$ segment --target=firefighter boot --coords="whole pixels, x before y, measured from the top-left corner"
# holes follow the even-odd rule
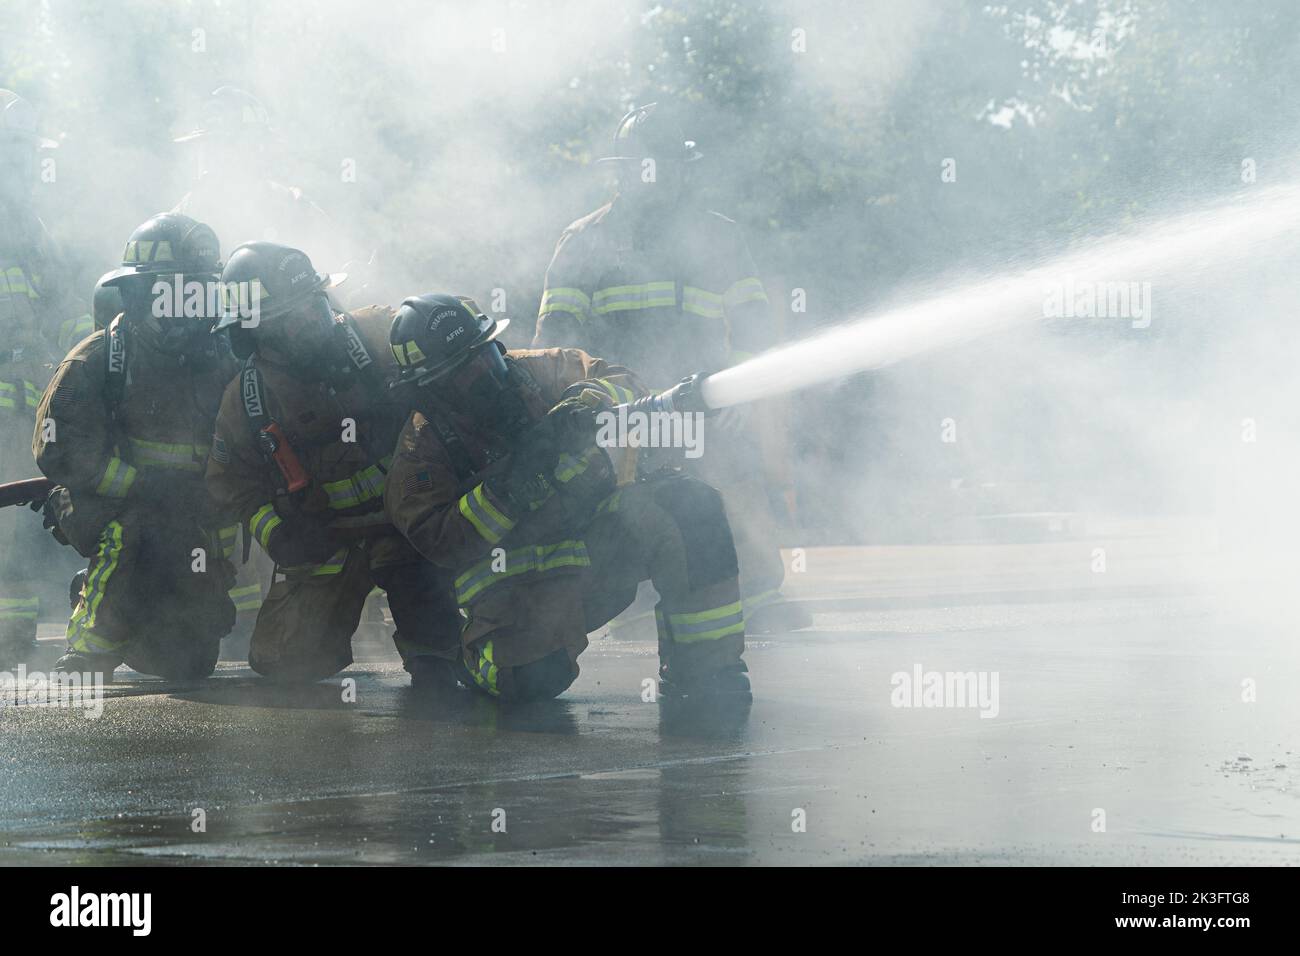
[[[121,658],[115,655],[89,653],[68,648],[51,668],[54,673],[102,673],[104,683],[111,683],[114,670],[121,662]]]

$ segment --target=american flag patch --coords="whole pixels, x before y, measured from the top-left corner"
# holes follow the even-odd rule
[[[408,495],[430,490],[432,487],[432,481],[429,471],[421,471],[410,475],[405,478],[403,484],[403,493]]]
[[[60,386],[54,390],[51,400],[51,406],[55,409],[64,409],[87,404],[87,395],[86,390],[67,386]]]
[[[224,439],[214,435],[211,447],[211,457],[220,464],[227,464],[230,462],[230,455],[228,446]]]

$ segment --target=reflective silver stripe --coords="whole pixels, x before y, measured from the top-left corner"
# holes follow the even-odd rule
[[[515,522],[495,508],[486,495],[481,482],[460,498],[458,506],[460,512],[475,528],[481,537],[490,543],[496,543],[515,526]]]
[[[722,318],[724,314],[722,295],[691,286],[684,286],[683,291],[683,298],[682,309],[708,318]]]
[[[269,549],[269,540],[272,533],[283,521],[275,512],[273,504],[268,503],[255,512],[249,523],[252,534],[261,544],[264,549]]]
[[[323,484],[329,499],[328,505],[332,509],[346,509],[382,496],[384,492],[386,479],[386,469],[391,465],[391,455],[377,464],[373,464],[362,469],[347,478]]]
[[[116,456],[112,456],[105,468],[101,479],[96,488],[96,494],[107,497],[118,498],[125,498],[136,477],[137,470]]]
[[[591,307],[591,301],[584,291],[576,288],[566,287],[557,287],[545,289],[539,310],[539,314],[543,315],[558,312],[566,312],[583,319]]]
[[[747,277],[732,284],[723,295],[723,303],[729,309],[750,302],[768,302],[768,297],[761,281],[756,277]]]
[[[676,283],[672,281],[658,281],[635,285],[613,287],[597,290],[592,298],[592,311],[601,314],[618,311],[676,306]]]
[[[590,561],[583,541],[577,540],[566,540],[550,546],[538,546],[513,549],[505,554],[504,567],[500,572],[494,568],[495,559],[488,559],[478,563],[456,578],[455,587],[458,602],[463,606],[467,605],[489,586],[505,579],[532,572],[542,573],[565,567],[590,567]]]
[[[197,472],[203,470],[207,454],[207,447],[185,443],[168,443],[148,441],[129,437],[135,461],[143,466],[158,467]]]

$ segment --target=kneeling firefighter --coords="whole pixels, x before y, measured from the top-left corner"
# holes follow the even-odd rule
[[[122,662],[139,671],[172,679],[197,679],[213,672],[221,639],[233,625],[235,610],[226,590],[234,580],[229,559],[238,531],[208,496],[203,480],[212,426],[223,390],[235,371],[233,356],[208,334],[218,299],[214,285],[220,271],[218,239],[209,227],[180,214],[155,215],[130,235],[121,267],[103,281],[120,292],[123,312],[77,345],[60,364],[39,405],[32,447],[40,471],[58,484],[45,503],[46,525],[90,561],[88,572],[74,593],[74,609],[67,629],[68,651],[55,665],[57,670],[112,672]]]
[[[453,573],[457,601],[466,617],[461,635],[464,662],[474,686],[504,700],[551,699],[567,689],[579,673],[577,659],[587,645],[587,636],[631,604],[641,581],[649,579],[657,590],[661,688],[666,695],[749,701],[750,689],[742,656],[744,637],[734,544],[718,492],[698,480],[665,471],[619,486],[610,455],[596,445],[595,411],[629,401],[644,390],[631,372],[575,349],[507,350],[496,339],[507,323],[487,317],[472,300],[439,293],[405,299],[393,323],[390,341],[413,413],[401,433],[386,489],[386,509],[395,527],[429,560]]]
[[[276,576],[258,613],[249,648],[249,666],[266,677],[310,681],[326,678],[352,663],[352,640],[373,586],[385,590],[397,629],[394,640],[415,685],[456,688],[459,665],[459,618],[446,575],[420,557],[390,524],[383,510],[384,486],[394,444],[407,414],[389,387],[397,372],[386,338],[394,311],[376,306],[338,315],[326,293],[345,277],[318,273],[304,252],[261,240],[234,249],[222,276],[228,306],[216,330],[228,330],[233,352],[246,362],[226,391],[217,418],[207,482],[215,499],[236,514],[276,564]]]

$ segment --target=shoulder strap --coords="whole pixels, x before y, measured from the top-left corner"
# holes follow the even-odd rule
[[[106,334],[106,347],[105,398],[110,417],[114,417],[124,395],[127,376],[127,331],[123,321],[123,316],[119,315],[110,324]]]
[[[243,408],[256,441],[262,429],[272,421],[267,408],[264,379],[255,363],[254,359],[251,355],[244,363],[240,373],[240,391]]]
[[[464,481],[474,474],[474,468],[468,450],[460,436],[447,420],[439,415],[426,418],[437,432],[440,440],[447,452],[458,481]]]

